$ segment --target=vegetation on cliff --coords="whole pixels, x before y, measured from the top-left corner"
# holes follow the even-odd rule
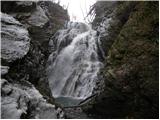
[[[111,39],[113,44],[108,45],[108,41],[103,41],[110,47],[105,51],[107,55],[105,61],[106,64],[101,73],[105,82],[105,87],[102,93],[89,103],[88,102],[89,107],[84,106],[84,110],[88,111],[104,118],[158,118],[159,94],[159,85],[158,74],[159,70],[158,63],[159,57],[158,38],[159,30],[158,32],[159,21],[158,12],[159,14],[158,6],[158,2],[121,2],[115,5],[116,6],[116,15],[120,21],[121,17],[119,16],[124,16],[121,22],[123,24],[115,35],[115,37]],[[125,8],[133,7],[129,15],[125,14],[129,11],[128,10],[124,12]],[[114,27],[109,30],[114,33]],[[105,8],[103,12],[109,8]]]

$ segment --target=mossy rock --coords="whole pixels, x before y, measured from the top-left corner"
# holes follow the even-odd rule
[[[114,38],[112,46],[109,49],[107,58],[105,60],[106,65],[102,70],[101,74],[105,77],[105,89],[95,100],[93,105],[89,109],[85,110],[94,114],[100,115],[102,119],[103,118],[148,118],[158,118],[159,114],[159,68],[159,51],[158,38],[159,34],[158,30],[159,18],[158,1],[138,1],[133,3],[136,5],[132,8],[132,12],[129,13],[129,16],[126,20],[125,16],[126,14],[124,8],[130,9],[131,5],[130,2],[120,2],[119,6],[117,6],[117,10],[119,10],[117,13],[117,17],[124,18],[126,21],[123,26],[121,26],[119,31]]]

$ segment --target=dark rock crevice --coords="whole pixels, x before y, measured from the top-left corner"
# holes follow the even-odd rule
[[[7,13],[8,17],[4,14],[2,17],[2,21],[4,18],[3,24],[9,27],[12,25],[15,29],[18,35],[18,28],[16,28],[16,23],[19,28],[23,28],[27,31],[25,36],[29,35],[28,36],[30,40],[29,43],[29,51],[20,58],[18,52],[17,57],[14,51],[10,53],[15,59],[11,61],[6,60],[4,52],[2,58],[2,66],[9,66],[9,69],[6,68],[3,70],[8,71],[3,74],[2,78],[6,79],[9,85],[3,88],[4,90],[8,90],[8,87],[13,88],[14,92],[5,92],[1,94],[5,95],[2,100],[6,99],[8,101],[12,99],[17,101],[9,103],[17,106],[15,109],[14,107],[9,110],[7,110],[10,105],[2,106],[2,118],[36,118],[34,117],[41,118],[64,118],[64,113],[60,107],[54,108],[56,103],[55,103],[54,99],[51,94],[45,70],[46,70],[46,65],[49,54],[48,53],[48,45],[50,37],[59,29],[65,24],[65,22],[69,20],[68,16],[67,11],[55,3],[49,2],[43,2],[50,4],[46,8],[42,8],[39,2],[35,2],[13,1],[1,1],[2,11],[3,13]],[[26,90],[30,87],[33,92],[33,96],[27,97],[23,100],[23,96],[29,94],[30,96],[30,91]],[[57,14],[61,14],[61,16],[56,16],[52,13],[48,13],[55,10],[56,10]],[[2,36],[2,41],[9,40],[7,35]],[[14,40],[18,40],[23,42],[24,38],[17,38],[19,37],[15,36]],[[34,94],[37,90],[41,93]],[[15,112],[18,110],[22,111],[22,113]],[[62,22],[56,23],[55,24],[55,20]],[[15,111],[13,115],[9,113]],[[2,31],[6,29],[3,26]],[[16,47],[19,49],[22,47],[18,46]],[[8,50],[4,46],[4,50]],[[15,94],[20,97],[13,96]],[[41,116],[41,112],[43,112],[43,116]],[[23,104],[27,104],[24,107]],[[39,107],[42,110],[38,110]],[[42,95],[42,97],[38,97]],[[1,44],[4,45],[6,44]],[[14,48],[14,43],[13,46]]]
[[[158,23],[158,2],[154,1],[149,2],[120,2],[114,6],[116,7],[117,15],[116,19],[120,20],[118,25],[116,24],[117,22],[110,23],[112,29],[110,29],[108,36],[104,36],[104,41],[103,47],[106,54],[106,58],[104,61],[105,65],[103,69],[101,70],[100,75],[104,81],[105,82],[105,86],[101,93],[95,98],[83,106],[82,107],[85,112],[89,114],[95,115],[95,118],[158,118],[159,100],[158,89],[159,91],[158,70],[158,58],[159,60],[158,51],[158,32],[155,27]],[[106,9],[100,9],[103,10],[99,13],[105,13]],[[110,39],[107,37],[111,35],[114,34]],[[110,2],[106,2],[106,4],[110,5]],[[103,8],[104,3],[101,4]],[[99,3],[99,7],[102,7]],[[115,25],[115,28],[111,24]],[[119,28],[115,29],[117,27]]]

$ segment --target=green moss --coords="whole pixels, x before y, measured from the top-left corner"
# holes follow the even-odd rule
[[[106,86],[104,90],[97,98],[93,103],[92,107],[89,108],[92,113],[101,115],[105,118],[158,118],[159,114],[159,107],[158,109],[159,101],[159,67],[159,55],[158,36],[159,32],[158,29],[159,19],[158,2],[150,1],[143,1],[139,2],[120,2],[117,5],[117,19],[122,21],[125,25],[118,27],[120,31],[113,37],[112,43],[113,43],[109,50],[107,58],[105,59],[106,67],[102,69],[101,73],[104,77]],[[110,27],[109,34],[113,32],[115,27]],[[128,15],[126,10],[130,11],[131,7],[133,11],[129,13],[129,17],[125,17]],[[109,47],[105,44],[104,44],[107,48]],[[134,3],[135,7],[132,7]]]
[[[146,116],[153,118],[157,116],[158,115],[156,106],[154,109],[149,109],[145,110],[146,105],[149,104],[154,107],[154,103],[158,105],[158,82],[159,84],[158,77],[158,61],[159,57],[158,52],[158,46],[157,42],[158,38],[158,32],[157,28],[158,22],[158,2],[140,2],[136,5],[135,9],[135,13],[134,11],[130,16],[128,20],[121,30],[120,33],[110,49],[108,57],[107,62],[109,61],[109,66],[104,70],[109,72],[111,67],[115,71],[111,73],[114,74],[114,79],[118,82],[119,79],[121,79],[125,82],[129,81],[128,85],[133,89],[134,95],[130,97],[134,100],[139,101],[143,99],[143,101],[147,102],[146,104],[142,106],[140,104],[140,102],[136,102],[130,101],[133,106],[133,110],[131,113],[133,118],[144,118],[144,114],[149,114]],[[125,74],[126,75],[120,74],[119,76],[118,72],[122,70]],[[112,79],[109,74],[108,76],[107,74],[107,79]],[[122,67],[125,65],[129,66],[131,67]],[[142,108],[138,108],[137,106],[141,106],[141,107]],[[154,112],[155,116],[154,116],[152,112]],[[135,97],[135,95],[137,96],[139,97]],[[139,111],[139,113],[136,112]],[[131,95],[126,95],[129,96]],[[133,111],[136,110],[138,111]]]

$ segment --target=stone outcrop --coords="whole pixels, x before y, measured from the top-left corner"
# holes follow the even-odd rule
[[[61,108],[56,106],[54,100],[51,94],[48,84],[45,71],[46,61],[48,58],[48,45],[50,37],[61,27],[62,27],[69,18],[67,14],[67,11],[55,3],[50,2],[46,2],[18,1],[1,1],[2,13],[2,17],[1,21],[2,25],[2,57],[1,55],[2,65],[1,69],[2,79],[1,83],[2,85],[2,118],[64,118],[64,114]],[[51,11],[55,9],[57,14],[61,14],[61,17],[55,17],[55,14],[49,13]],[[57,21],[62,21],[59,23],[54,23],[56,18]],[[45,3],[43,7],[41,3]],[[45,5],[49,3],[49,6]],[[55,18],[55,19],[54,20],[50,18]],[[51,9],[50,11],[47,9]]]
[[[123,26],[127,21],[129,16],[134,9],[135,6],[137,2],[122,2],[110,1],[112,2],[100,1],[102,2],[97,2],[94,6],[95,11],[96,15],[94,21],[92,22],[93,28],[97,30],[99,38],[100,42],[101,41],[100,45],[102,48],[104,52],[104,56],[103,57],[107,55],[110,48],[116,38],[120,32]]]
[[[24,28],[20,22],[16,20],[12,17],[6,14],[1,13],[1,35],[2,39],[1,43],[2,45],[1,49],[2,53],[1,52],[2,57],[1,59],[6,61],[7,62],[12,62],[25,56],[29,50],[30,43],[30,39],[28,31]]]
[[[121,2],[114,3],[114,7],[105,8],[105,3],[109,5],[112,3],[108,2],[98,2],[96,5],[103,9],[98,10],[98,7],[96,12],[100,12],[97,16],[102,13],[105,13],[106,17],[110,14],[104,12],[110,10],[113,15],[115,15],[119,24],[118,25],[112,20],[113,23],[110,22],[109,32],[105,32],[107,33],[102,40],[105,43],[103,48],[106,54],[104,61],[106,65],[101,71],[100,75],[105,83],[105,87],[99,95],[83,106],[84,111],[85,111],[89,114],[93,114],[97,118],[158,118],[159,104],[159,92],[158,67],[159,61],[158,44],[158,18],[158,2]],[[115,9],[115,14],[109,9]],[[100,15],[100,22],[102,19]],[[116,26],[119,29],[115,29]],[[98,18],[94,19],[97,20]],[[107,48],[104,47],[107,46]]]
[[[16,84],[10,83],[4,79],[2,79],[1,82],[2,89],[1,90],[2,99],[1,102],[1,117],[4,119],[10,118],[11,119],[29,118],[36,119],[44,119],[59,118],[63,118],[64,116],[64,114],[61,108],[56,108],[55,105],[50,104],[46,102],[46,101],[43,97],[34,87],[31,83],[24,81],[23,80],[23,85],[21,82],[20,84],[14,83]]]

